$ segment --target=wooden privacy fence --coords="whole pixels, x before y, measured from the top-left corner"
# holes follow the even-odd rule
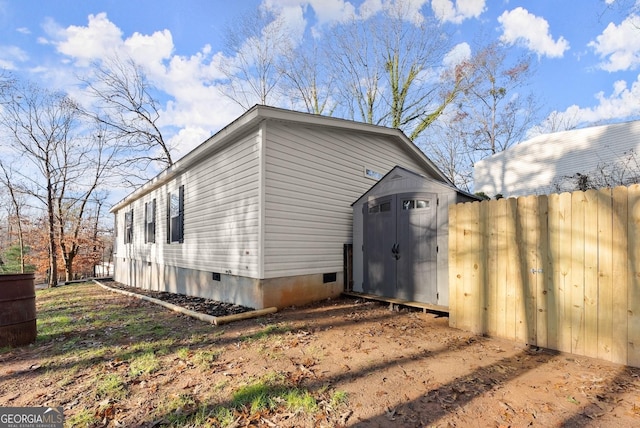
[[[505,199],[452,205],[449,212],[449,258],[450,326],[462,329],[552,349],[640,367],[640,184],[627,187]]]

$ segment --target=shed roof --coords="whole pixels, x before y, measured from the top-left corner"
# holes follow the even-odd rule
[[[384,182],[388,179],[394,178],[398,171],[401,171],[408,174],[413,175],[422,179],[426,181],[436,181],[431,178],[410,170],[401,166],[397,165],[393,168],[372,186],[355,201],[350,205],[353,206],[359,203],[362,199],[366,197],[374,191],[380,184]],[[458,188],[450,182],[438,182],[438,184],[444,187],[454,191],[458,193],[469,197],[477,200],[481,199],[477,196],[472,194],[464,191]]]
[[[283,121],[306,126],[314,126],[381,136],[386,136],[405,148],[416,158],[433,177],[452,187],[453,184],[438,168],[401,130],[343,119],[261,105],[255,105],[242,115],[202,143],[162,172],[117,203],[111,208],[110,212],[114,212],[147,193],[166,183],[202,160],[216,150],[265,120]]]

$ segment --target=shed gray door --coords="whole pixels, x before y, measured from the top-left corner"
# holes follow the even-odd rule
[[[437,199],[435,194],[420,193],[398,195],[397,211],[397,274],[396,285],[398,298],[429,303],[437,303],[437,254],[436,207]]]
[[[364,233],[365,237],[364,248],[365,270],[363,290],[367,293],[390,297],[395,296],[396,264],[390,262],[392,255],[391,249],[395,245],[396,235],[395,231],[396,223],[396,208],[395,195],[368,202],[364,207]]]
[[[393,195],[371,201],[364,207],[364,266],[365,270],[363,289],[366,293],[436,304],[438,299],[437,291],[436,210],[437,195],[432,193],[407,193]]]

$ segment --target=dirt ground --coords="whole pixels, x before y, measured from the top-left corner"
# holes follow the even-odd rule
[[[54,332],[27,347],[0,350],[0,406],[62,406],[69,425],[112,426],[168,426],[168,412],[190,412],[185,408],[164,410],[163,404],[178,394],[190,396],[193,403],[206,404],[205,410],[227,403],[239,386],[266,373],[279,373],[320,397],[325,390],[346,392],[347,401],[341,407],[327,408],[320,414],[265,413],[258,415],[240,414],[230,426],[272,426],[426,427],[431,426],[478,427],[614,427],[640,426],[640,370],[592,359],[525,347],[509,341],[475,336],[449,327],[446,315],[399,308],[392,310],[385,304],[350,298],[330,300],[311,306],[285,309],[275,314],[218,327],[182,316],[147,302],[106,291],[94,285],[69,287],[68,305],[78,309],[69,330]],[[166,352],[156,352],[162,365],[144,377],[134,377],[126,369],[128,356],[137,342],[155,340],[152,332],[114,334],[127,327],[121,319],[95,324],[99,310],[123,314],[128,311],[141,324],[148,322],[169,326],[161,334],[171,339]],[[95,392],[95,379],[107,373],[119,373],[125,381],[126,394],[107,401]],[[217,359],[205,369],[191,363],[177,349],[187,346],[193,354],[196,350],[215,350]],[[46,307],[48,289],[37,292],[38,307],[44,317],[55,315],[56,308]],[[100,354],[87,357],[86,349],[105,345],[115,338],[117,343]],[[82,410],[96,416],[93,421],[79,423]],[[58,345],[73,338],[78,339],[64,349]],[[94,323],[89,331],[84,321]],[[180,341],[188,336],[192,342]]]

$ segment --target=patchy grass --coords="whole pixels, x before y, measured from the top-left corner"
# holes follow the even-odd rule
[[[182,393],[173,397],[160,409],[162,414],[166,414],[166,418],[170,425],[175,426],[182,426],[189,425],[197,416],[197,402],[192,395],[186,393]]]
[[[90,427],[99,422],[93,410],[87,409],[83,409],[69,417],[65,419],[66,426],[77,427]]]
[[[102,400],[106,399],[115,401],[119,401],[127,396],[127,388],[123,379],[118,374],[108,374],[101,377],[97,382],[95,386],[95,394],[96,398]]]
[[[130,362],[129,371],[132,377],[136,377],[150,374],[155,372],[159,369],[160,365],[159,360],[153,352],[146,352],[133,358]]]
[[[348,404],[348,394],[344,391],[336,391],[331,395],[330,404],[333,408],[338,408]]]
[[[289,326],[281,324],[269,324],[260,330],[252,334],[245,336],[243,339],[248,342],[261,341],[272,339],[273,337],[281,335],[291,331],[291,329]]]
[[[38,337],[36,343],[26,349],[36,360],[25,365],[35,371],[30,373],[32,386],[47,391],[57,389],[50,402],[41,399],[17,401],[11,404],[64,406],[67,426],[94,426],[102,424],[120,426],[232,426],[251,419],[286,412],[311,416],[323,412],[318,400],[328,401],[324,388],[317,391],[302,387],[280,371],[270,371],[256,378],[256,371],[246,372],[240,368],[250,359],[238,356],[237,352],[245,352],[248,358],[264,353],[285,356],[283,349],[289,346],[291,325],[283,322],[259,324],[255,331],[256,320],[247,321],[244,329],[227,337],[226,330],[173,313],[143,301],[107,292],[92,284],[78,284],[37,291]],[[13,377],[0,378],[0,390],[19,390],[23,382],[19,373],[23,364]],[[0,351],[2,358],[26,354],[5,346]]]
[[[193,363],[197,366],[204,370],[210,369],[215,361],[220,357],[221,351],[217,350],[210,351],[204,350],[199,350],[194,353],[192,359]]]
[[[420,313],[394,312],[375,304],[361,304],[342,299],[225,325],[224,330],[134,298],[112,293],[90,284],[77,284],[36,292],[39,338],[33,345],[0,351],[0,403],[4,406],[40,406],[63,407],[67,426],[153,427],[232,427],[247,426],[320,427],[365,425],[378,426],[470,426],[482,421],[494,426],[582,426],[596,423],[602,426],[638,426],[638,370],[589,359],[513,347],[504,342],[448,328],[446,320]],[[495,398],[497,393],[510,399],[508,405]],[[572,406],[567,397],[581,404]]]
[[[280,408],[295,412],[302,411],[306,413],[312,413],[318,410],[318,405],[316,400],[308,390],[302,389],[286,383],[286,379],[283,375],[275,373],[269,373],[261,378],[246,385],[238,389],[233,393],[232,400],[232,407],[236,409],[243,408],[253,414],[258,413],[264,410],[276,410]]]

